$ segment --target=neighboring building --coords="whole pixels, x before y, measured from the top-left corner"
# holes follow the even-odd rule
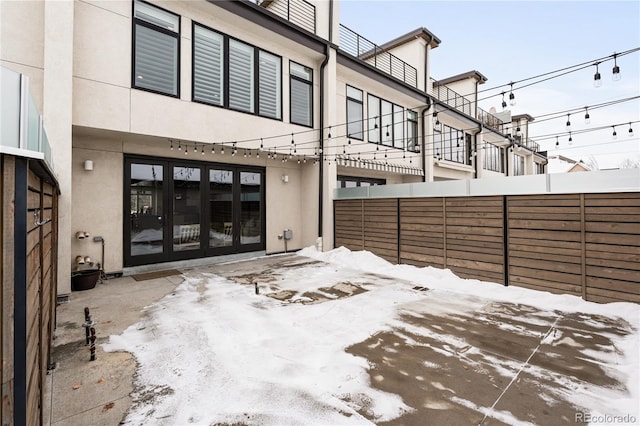
[[[53,152],[60,192],[58,292],[70,292],[69,273],[78,255],[102,260],[107,274],[138,265],[255,251],[278,252],[285,251],[284,230],[290,230],[289,250],[315,244],[324,249],[333,248],[333,189],[338,187],[474,178],[487,176],[543,173],[546,160],[526,131],[530,117],[492,114],[477,107],[477,90],[487,79],[477,71],[434,82],[429,73],[430,53],[441,41],[423,27],[379,47],[340,24],[338,1],[189,1],[43,2],[1,2],[1,66],[29,76],[36,106],[41,111]],[[75,238],[77,231],[103,237],[103,241]]]
[[[568,173],[589,171],[591,170],[588,165],[581,160],[577,161],[562,155],[550,155],[548,158],[548,173]]]

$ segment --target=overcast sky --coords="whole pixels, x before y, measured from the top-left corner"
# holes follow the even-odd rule
[[[493,87],[640,47],[640,1],[538,1],[532,2],[510,1],[423,1],[341,0],[340,5],[340,22],[378,45],[417,28],[425,27],[441,40],[441,45],[431,52],[431,76],[440,79],[476,69],[489,79],[480,89]],[[511,108],[513,114],[528,114],[536,116],[640,95],[640,51],[616,59],[622,75],[621,81],[612,82],[613,61],[603,62],[599,67],[603,84],[598,89],[593,86],[594,66],[523,89],[515,92],[517,104]],[[565,131],[567,116],[538,123],[530,127],[530,136],[551,154],[557,153],[579,160],[594,156],[601,169],[616,167],[625,157],[640,161],[640,123],[633,124],[634,136],[628,137],[628,124],[616,128],[618,139],[612,139],[613,128],[573,136],[573,144],[569,145],[567,136],[559,136],[560,150],[555,150],[555,139],[543,140],[541,136]],[[640,120],[640,101],[636,100],[590,111],[591,125],[584,124],[584,110],[571,117],[572,131]],[[492,106],[501,111],[501,96],[480,102],[482,109],[489,110]]]

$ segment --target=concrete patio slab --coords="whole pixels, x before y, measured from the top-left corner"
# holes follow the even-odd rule
[[[434,291],[405,282],[408,291],[415,291],[416,300],[398,307],[398,316],[387,328],[345,349],[349,353],[367,360],[371,387],[398,395],[414,410],[384,424],[397,425],[495,425],[524,423],[539,424],[582,424],[579,414],[586,408],[570,402],[574,392],[590,393],[624,389],[624,385],[601,360],[616,351],[611,338],[629,335],[633,331],[628,324],[603,316],[540,310],[531,306],[502,303],[440,290]],[[109,280],[92,290],[74,293],[69,303],[59,306],[54,359],[59,365],[50,375],[51,402],[49,422],[53,425],[114,425],[120,422],[132,402],[136,361],[130,354],[118,352],[105,353],[99,346],[112,334],[118,334],[141,318],[143,308],[173,291],[183,278],[178,275],[138,283],[129,277]],[[277,298],[282,303],[290,303],[297,291],[278,286],[283,272],[319,264],[316,260],[289,254],[221,264],[201,266],[180,270],[188,277],[222,276],[243,286],[258,286],[261,296]],[[344,297],[356,297],[397,280],[392,277],[363,273],[366,285],[327,287],[323,293],[333,299],[317,298],[312,294],[302,295],[311,303],[328,303]],[[98,342],[97,361],[91,361],[84,340],[83,309],[89,307],[97,322]],[[375,417],[365,400],[352,401],[360,407],[359,414],[372,421]],[[358,395],[339,395],[342,400],[358,399]]]

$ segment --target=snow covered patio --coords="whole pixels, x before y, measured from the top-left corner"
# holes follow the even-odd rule
[[[124,424],[141,425],[231,424],[306,425],[373,424],[456,425],[613,423],[634,425],[638,420],[640,306],[631,303],[595,304],[573,296],[564,296],[458,278],[449,271],[390,264],[368,253],[338,249],[323,254],[309,248],[297,253],[184,270],[184,282],[164,298],[146,308],[141,321],[106,340],[97,363],[104,362],[122,350],[135,354],[137,366],[131,407]],[[101,321],[109,310],[101,305]]]

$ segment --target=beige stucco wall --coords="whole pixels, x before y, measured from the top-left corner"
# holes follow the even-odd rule
[[[295,161],[268,160],[265,152],[259,158],[244,158],[242,150],[233,158],[228,146],[224,156],[219,153],[213,155],[207,149],[205,156],[191,152],[185,157],[183,151],[171,150],[164,139],[112,133],[104,137],[83,134],[92,130],[78,129],[74,138],[73,163],[74,186],[73,191],[74,201],[73,205],[72,234],[78,231],[87,231],[93,236],[99,235],[105,238],[105,263],[107,272],[121,271],[123,267],[122,247],[123,219],[123,166],[125,153],[169,159],[192,160],[265,167],[266,217],[266,253],[284,252],[284,241],[278,238],[284,229],[292,229],[294,238],[287,242],[289,251],[315,244],[317,233],[317,197],[318,167],[311,161],[299,164]],[[87,240],[80,241],[73,239],[71,249],[72,258],[78,255],[90,255],[94,261],[100,258],[101,245]],[[83,164],[85,160],[93,160],[94,171],[84,171]],[[289,180],[285,183],[281,177],[286,175]]]
[[[73,186],[72,224],[71,229],[73,236],[78,230],[90,233],[90,238],[82,240],[73,239],[71,245],[71,258],[75,259],[77,255],[88,256],[95,262],[101,262],[102,244],[93,241],[93,237],[102,236],[105,242],[104,268],[107,273],[122,271],[123,215],[123,186],[122,182],[123,172],[123,154],[115,150],[106,150],[117,148],[113,142],[110,147],[107,142],[93,139],[91,140],[77,140],[76,143],[84,148],[74,147],[72,160]],[[84,170],[84,160],[93,160],[94,169],[90,171]]]

